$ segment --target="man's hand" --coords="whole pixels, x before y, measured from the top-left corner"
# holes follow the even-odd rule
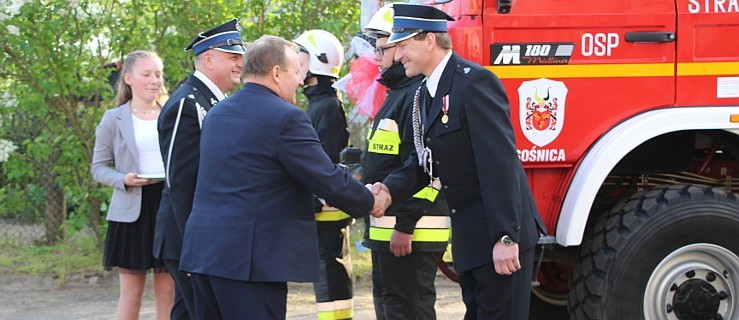
[[[394,230],[391,237],[390,245],[390,249],[393,254],[397,257],[408,255],[412,253],[412,235],[401,232],[397,230]]]
[[[496,242],[493,249],[492,256],[496,273],[503,275],[510,275],[522,268],[519,259],[519,248],[517,243],[513,243],[512,245],[508,246],[500,242]]]
[[[377,182],[375,185],[371,185],[367,184],[366,187],[371,190],[374,196],[374,205],[372,211],[370,211],[370,214],[377,218],[383,217],[385,212],[392,202],[392,200],[387,187],[379,183],[379,187]]]
[[[387,186],[380,182],[377,182],[372,185],[367,184],[366,187],[370,189],[375,195],[377,195],[382,191],[389,193],[389,189]]]

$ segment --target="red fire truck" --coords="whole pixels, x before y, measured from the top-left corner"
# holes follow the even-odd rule
[[[538,298],[551,304],[567,305],[571,319],[739,319],[739,0],[630,0],[608,1],[576,0],[439,0],[431,3],[457,19],[449,24],[455,52],[491,70],[502,80],[509,96],[511,120],[515,129],[519,156],[525,167],[540,212],[550,232],[541,239],[537,277],[531,290]],[[363,1],[363,12],[383,1]]]

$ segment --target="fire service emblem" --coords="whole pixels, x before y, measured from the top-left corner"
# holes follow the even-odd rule
[[[523,82],[518,89],[519,100],[520,104],[520,123],[522,131],[526,138],[537,146],[542,147],[554,141],[560,133],[564,123],[565,113],[565,101],[568,90],[564,83],[560,81],[556,81],[544,78]]]

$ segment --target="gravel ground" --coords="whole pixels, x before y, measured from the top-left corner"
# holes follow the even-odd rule
[[[0,275],[0,319],[17,320],[35,319],[40,320],[111,320],[115,319],[118,279],[116,273],[106,273],[94,276],[72,278],[62,286],[58,286],[58,281],[49,277],[35,277],[19,275]],[[465,310],[458,285],[441,276],[436,279],[437,293],[436,311],[439,319],[462,319]],[[291,283],[289,287],[287,319],[313,320],[317,319],[314,303],[312,284],[297,284]],[[362,282],[355,285],[354,310],[354,319],[375,319],[371,291],[371,284]],[[155,320],[155,310],[153,298],[149,285],[141,311],[141,320]]]

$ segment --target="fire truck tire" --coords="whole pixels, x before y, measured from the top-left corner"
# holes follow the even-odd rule
[[[602,216],[586,236],[581,248],[580,259],[572,272],[568,302],[570,320],[612,319],[739,319],[739,313],[739,221],[739,198],[725,189],[698,185],[673,185],[643,191],[618,204],[606,215]]]

